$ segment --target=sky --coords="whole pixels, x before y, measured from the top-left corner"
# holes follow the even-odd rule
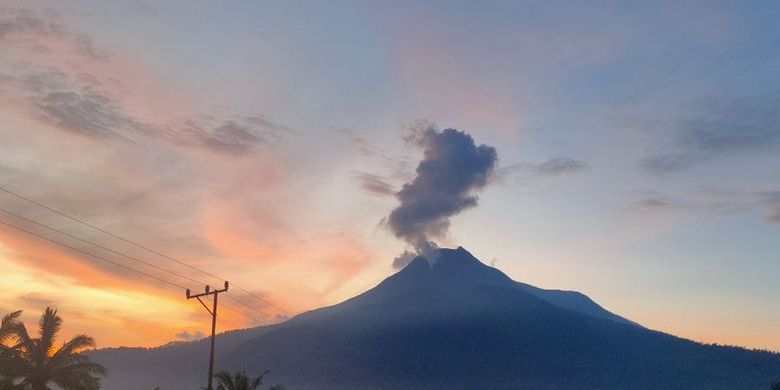
[[[177,287],[83,254],[91,253],[196,291],[221,282],[174,259],[234,283],[219,317],[219,331],[281,321],[302,311],[333,304],[366,290],[394,272],[394,259],[412,248],[387,219],[405,198],[397,196],[428,151],[409,135],[424,129],[456,129],[497,154],[488,167],[493,173],[473,187],[476,206],[454,213],[435,241],[442,247],[462,246],[515,279],[542,287],[581,291],[608,309],[651,328],[708,343],[729,344],[780,351],[780,285],[780,52],[780,3],[733,1],[622,2],[618,1],[371,2],[31,1],[0,1],[0,186],[169,257],[162,257],[6,193],[0,193],[0,220],[60,242],[47,241],[5,225],[0,226],[0,312],[22,309],[31,327],[46,305],[56,306],[65,320],[64,335],[90,333],[100,346],[152,346],[200,337],[209,331],[209,315]],[[178,277],[118,255],[115,251],[174,272]],[[68,233],[68,237],[28,220]],[[72,237],[115,250],[110,252]]]

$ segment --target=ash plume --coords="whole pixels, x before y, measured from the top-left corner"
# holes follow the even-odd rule
[[[414,129],[407,140],[423,149],[424,155],[416,170],[416,177],[410,182],[405,184],[396,195],[401,204],[389,214],[386,220],[387,225],[394,235],[411,245],[419,255],[426,257],[431,264],[437,260],[438,248],[434,240],[446,237],[450,224],[450,218],[466,209],[476,206],[478,201],[477,192],[488,184],[497,160],[497,153],[494,148],[486,145],[476,145],[472,137],[466,132],[451,128],[440,131],[433,124],[427,123]],[[394,260],[394,268],[401,268],[414,258],[410,252],[406,252]]]

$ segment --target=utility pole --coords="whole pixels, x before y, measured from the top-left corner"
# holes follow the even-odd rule
[[[219,290],[211,290],[207,284],[205,287],[205,292],[203,293],[192,295],[189,289],[186,290],[186,295],[187,299],[196,298],[211,315],[212,317],[212,322],[210,343],[211,345],[208,378],[208,383],[207,390],[214,390],[212,386],[214,362],[215,338],[215,333],[217,314],[218,293],[228,292],[229,283],[226,280],[224,284],[224,289]],[[201,299],[201,297],[209,295],[213,295],[213,304],[211,310]]]

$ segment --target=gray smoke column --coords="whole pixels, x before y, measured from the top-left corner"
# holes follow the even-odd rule
[[[450,226],[450,218],[464,210],[476,206],[478,199],[476,193],[487,185],[497,161],[497,153],[494,148],[486,145],[476,145],[472,137],[465,132],[450,128],[440,131],[431,123],[423,128],[416,128],[407,140],[424,149],[424,155],[416,170],[416,177],[404,186],[396,195],[401,204],[387,217],[387,225],[395,235],[413,246],[417,252],[427,258],[431,263],[435,262],[438,253],[436,244],[432,241],[445,237]],[[394,261],[394,267],[401,268],[413,257],[407,252]]]

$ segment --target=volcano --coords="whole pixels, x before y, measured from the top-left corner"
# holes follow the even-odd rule
[[[780,355],[769,352],[702,344],[652,330],[606,310],[580,292],[547,290],[516,282],[498,270],[482,263],[463,248],[442,249],[435,263],[419,257],[372,289],[339,304],[304,313],[278,325],[224,333],[217,338],[218,368],[254,372],[272,371],[267,378],[292,390],[447,389],[767,389],[771,380],[780,377]],[[149,350],[128,348],[108,349],[92,352],[92,359],[107,366],[112,374],[106,379],[106,389],[150,389],[158,385],[164,390],[191,389],[201,387],[208,349],[205,341],[175,344]]]

